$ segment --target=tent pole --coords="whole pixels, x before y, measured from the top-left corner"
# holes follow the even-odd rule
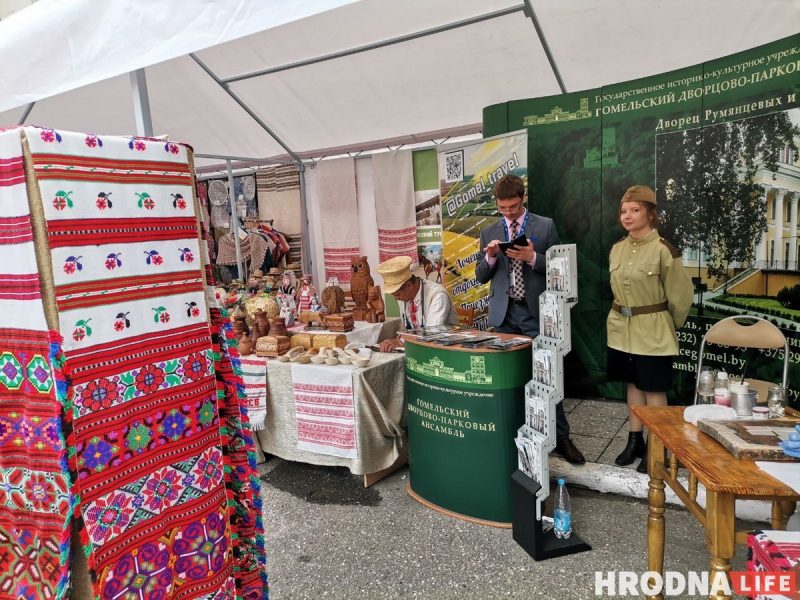
[[[149,99],[146,80],[145,69],[141,68],[130,72],[131,88],[137,135],[144,137],[153,137],[153,132],[152,119],[150,109]]]
[[[236,208],[234,185],[232,167],[230,158],[227,161],[227,171],[229,191],[229,202],[231,210],[231,229],[234,240],[237,261],[238,275],[239,279],[242,283],[246,283],[243,274],[243,270],[241,250],[239,234],[239,225],[238,214]]]
[[[562,93],[567,93],[567,90],[562,79],[558,68],[541,26],[532,5],[532,0],[524,0],[526,7],[526,13],[530,18],[534,26],[543,49],[545,53],[557,82]]]
[[[303,162],[298,162],[301,203],[301,258],[303,273],[312,273],[313,262],[310,249],[309,238],[311,234],[308,217],[307,197],[305,177],[306,168]],[[320,281],[320,289],[324,284]]]
[[[36,102],[35,101],[28,104],[24,110],[17,123],[17,125],[23,125],[25,121],[28,117]]]
[[[471,25],[525,10],[525,4],[520,4],[491,12],[409,34],[358,47],[313,58],[226,78],[220,81],[225,84],[315,64],[393,45]]]
[[[302,159],[285,144],[258,115],[255,114],[244,101],[239,98],[230,88],[227,83],[223,82],[206,64],[193,53],[189,53],[189,55],[219,86],[246,112],[297,162],[300,163]]]

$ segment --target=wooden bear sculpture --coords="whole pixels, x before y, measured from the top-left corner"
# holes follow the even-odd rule
[[[369,288],[368,304],[366,320],[371,323],[381,322],[385,322],[385,306],[380,286],[373,286]]]
[[[351,294],[355,304],[353,315],[354,320],[364,321],[366,319],[367,305],[369,297],[369,290],[374,284],[373,278],[371,277],[369,265],[366,256],[360,256],[351,258],[351,268],[352,272],[351,281]]]

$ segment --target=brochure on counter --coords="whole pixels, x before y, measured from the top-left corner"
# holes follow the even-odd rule
[[[517,337],[505,340],[490,334],[467,330],[457,325],[438,325],[440,326],[426,327],[405,332],[416,337],[418,341],[444,346],[457,346],[473,348],[505,350],[531,343],[530,339],[526,337]]]

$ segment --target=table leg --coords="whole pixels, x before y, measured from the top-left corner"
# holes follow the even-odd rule
[[[733,495],[707,490],[706,513],[706,531],[707,543],[710,559],[709,585],[713,588],[714,583],[717,573],[723,573],[730,581],[731,562],[735,548],[735,499]],[[713,600],[729,599],[732,597],[719,591],[709,597]]]
[[[664,449],[662,441],[651,433],[648,437],[648,464],[649,480],[648,503],[649,508],[648,525],[648,570],[663,574],[665,525],[664,518],[665,492],[665,483],[660,477],[660,471],[655,470],[655,462],[664,462]],[[655,596],[647,596],[647,600],[662,600],[663,595],[659,594]]]
[[[793,501],[781,500],[774,500],[772,503],[772,507],[771,524],[773,529],[780,530],[784,530],[788,521],[795,509],[797,503]]]

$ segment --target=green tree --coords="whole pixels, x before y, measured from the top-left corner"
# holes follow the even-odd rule
[[[766,229],[766,201],[763,186],[755,182],[756,173],[762,168],[777,173],[779,152],[788,145],[797,152],[795,139],[800,133],[800,129],[792,124],[786,111],[732,122],[659,136],[657,140],[657,185],[659,192],[659,205],[665,207],[661,232],[678,246],[703,248],[709,276],[726,278],[731,263],[747,264],[753,260],[756,246]]]

